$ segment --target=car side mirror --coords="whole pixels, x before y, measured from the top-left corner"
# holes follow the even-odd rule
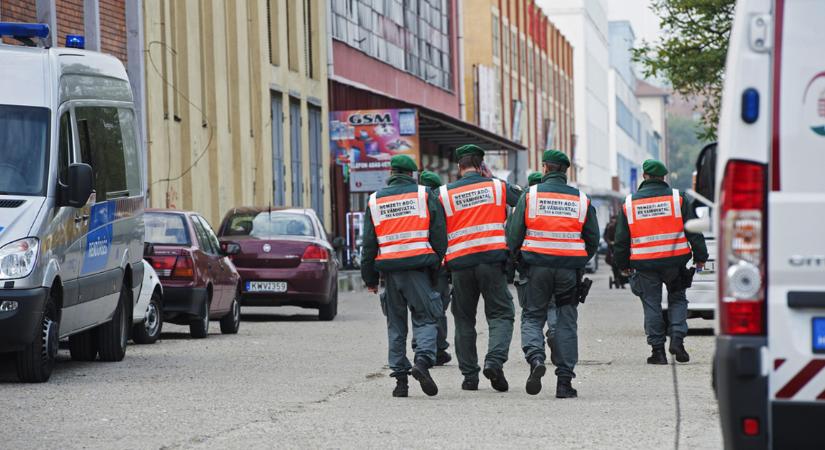
[[[241,249],[240,245],[238,243],[230,242],[222,242],[221,245],[221,249],[224,256],[232,256],[236,255],[240,253]]]
[[[148,242],[144,242],[144,248],[143,253],[144,257],[147,256],[152,255],[154,252],[154,248],[153,244]]]
[[[717,150],[717,143],[711,143],[703,148],[700,152],[696,162],[696,168],[694,184],[694,191],[707,200],[711,202],[715,202],[715,185]]]
[[[85,206],[93,190],[93,173],[90,165],[81,163],[75,163],[68,166],[67,179],[67,186],[63,186],[63,192],[62,205],[77,208]]]

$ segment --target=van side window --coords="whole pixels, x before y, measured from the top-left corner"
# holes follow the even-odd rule
[[[61,117],[59,127],[58,156],[58,178],[59,182],[65,185],[67,184],[67,175],[71,152],[72,150],[72,132],[71,125],[70,114],[67,110]]]
[[[113,107],[88,106],[75,108],[75,115],[79,134],[78,138],[82,161],[92,166],[94,174],[96,198],[97,202],[115,198],[126,197],[130,194],[127,183],[127,172],[122,131],[120,124],[118,109]]]
[[[130,196],[140,196],[142,192],[141,166],[142,162],[137,138],[134,114],[131,110],[120,108],[118,112],[123,142],[125,166],[126,170],[126,182],[128,191]]]

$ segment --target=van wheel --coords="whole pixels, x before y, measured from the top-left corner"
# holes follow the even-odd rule
[[[240,322],[240,305],[237,293],[231,305],[230,312],[220,320],[220,329],[223,334],[238,334]]]
[[[200,316],[196,319],[190,322],[190,334],[192,338],[199,339],[205,338],[208,336],[209,328],[209,314],[210,300],[207,293],[206,297],[202,303],[202,308]]]
[[[132,333],[133,341],[138,344],[154,344],[159,338],[162,330],[163,320],[163,313],[160,295],[156,290],[152,296],[143,322],[133,326]]]
[[[129,307],[131,304],[130,295],[130,291],[124,284],[121,288],[118,304],[111,321],[100,326],[98,330],[98,340],[100,361],[114,362],[121,361],[125,356],[128,337],[128,333],[131,327],[131,316]]]
[[[69,347],[72,360],[77,361],[95,361],[98,351],[98,337],[95,329],[91,329],[69,337]]]
[[[39,383],[48,381],[53,370],[59,345],[59,324],[56,303],[52,295],[47,300],[41,317],[40,324],[33,342],[17,353],[16,358],[16,366],[18,378],[23,382],[34,383]]]
[[[320,306],[319,311],[319,320],[324,321],[331,321],[337,316],[338,296],[338,290],[336,285],[330,299],[329,303]]]

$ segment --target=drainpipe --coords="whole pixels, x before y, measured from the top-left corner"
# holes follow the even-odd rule
[[[327,30],[326,28],[327,42],[327,78],[329,79],[333,78],[334,73],[333,60],[333,52],[332,23],[333,25],[332,16],[332,0],[327,0],[326,5],[326,22]]]
[[[466,122],[466,113],[465,74],[465,65],[463,61],[464,46],[463,27],[463,0],[456,0],[457,10],[456,18],[457,24],[457,34],[458,48],[457,63],[459,70],[459,96],[460,118]]]

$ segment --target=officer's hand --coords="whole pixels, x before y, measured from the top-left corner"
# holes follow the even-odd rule
[[[378,287],[377,285],[375,286],[367,286],[367,290],[371,293],[376,294],[378,294]]]
[[[704,270],[705,266],[705,262],[696,262],[695,264],[697,271],[701,271]]]
[[[632,269],[623,269],[621,272],[623,276],[627,277],[631,276],[633,272]]]

